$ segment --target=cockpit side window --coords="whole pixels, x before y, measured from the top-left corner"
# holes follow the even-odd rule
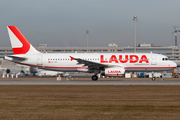
[[[170,59],[166,58],[162,58],[162,61],[168,61]]]

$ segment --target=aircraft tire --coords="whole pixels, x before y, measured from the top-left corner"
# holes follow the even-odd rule
[[[152,77],[152,81],[155,81],[156,78],[154,77]]]
[[[97,75],[93,75],[92,78],[93,81],[97,81],[98,80],[98,76]]]

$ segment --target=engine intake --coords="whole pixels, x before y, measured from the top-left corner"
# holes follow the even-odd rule
[[[11,72],[10,69],[6,69],[6,73],[9,74]]]

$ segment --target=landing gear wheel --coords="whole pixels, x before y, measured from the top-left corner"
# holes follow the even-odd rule
[[[156,78],[154,77],[152,77],[152,81],[155,81]]]
[[[98,76],[97,75],[93,75],[92,78],[93,81],[97,81],[98,80]]]

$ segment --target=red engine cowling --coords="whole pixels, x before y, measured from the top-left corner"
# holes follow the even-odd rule
[[[125,72],[125,71],[124,67],[114,67],[110,68],[106,68],[103,72],[102,70],[101,75],[106,76],[122,76]]]

